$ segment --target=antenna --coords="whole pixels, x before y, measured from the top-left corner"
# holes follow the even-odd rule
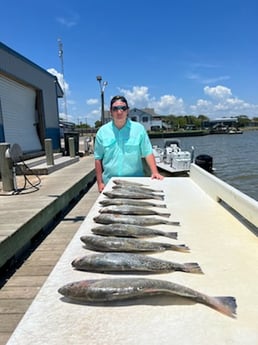
[[[59,50],[58,52],[61,64],[61,71],[63,78],[63,87],[64,97],[63,95],[64,103],[64,110],[66,121],[68,121],[67,108],[66,90],[65,87],[64,70],[63,50],[63,45],[61,40],[59,37],[58,42],[58,46]]]

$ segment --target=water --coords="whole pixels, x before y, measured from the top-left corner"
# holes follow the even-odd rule
[[[242,134],[228,135],[229,134],[211,135],[192,137],[185,137],[178,138],[180,141],[182,150],[191,151],[191,147],[194,146],[195,150],[195,157],[201,154],[207,154],[213,157],[213,167],[215,170],[215,175],[219,178],[258,201],[258,131],[246,131]],[[152,144],[162,147],[164,146],[164,141],[170,139],[151,139]]]

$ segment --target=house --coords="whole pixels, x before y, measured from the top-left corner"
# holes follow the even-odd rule
[[[154,109],[150,108],[139,109],[137,108],[131,108],[129,112],[129,118],[133,121],[139,122],[144,126],[147,131],[156,130],[161,130],[163,126],[163,123],[161,118],[159,115],[155,114]]]
[[[58,107],[58,97],[63,97],[63,92],[58,82],[57,78],[39,66],[0,42],[0,142],[6,142],[11,145],[15,143],[19,144],[24,154],[28,153],[44,151],[44,138],[52,139],[53,150],[60,150],[60,144],[59,114]]]

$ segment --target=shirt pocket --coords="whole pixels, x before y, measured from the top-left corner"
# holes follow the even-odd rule
[[[126,144],[125,142],[124,149],[125,153],[128,154],[132,155],[133,154],[137,156],[139,154],[140,150],[139,145],[136,143],[131,142],[127,142]]]
[[[105,153],[110,152],[110,151],[115,149],[116,144],[116,140],[114,139],[109,139],[111,140],[106,140],[106,141],[103,145],[104,151]]]

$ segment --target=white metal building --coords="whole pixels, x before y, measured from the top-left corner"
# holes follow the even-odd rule
[[[11,49],[0,42],[0,142],[6,142],[12,144],[16,143],[20,145],[24,153],[39,152],[44,150],[44,139],[48,138],[52,139],[53,147],[54,151],[60,149],[60,135],[59,124],[58,97],[62,97],[63,93],[56,77]]]

